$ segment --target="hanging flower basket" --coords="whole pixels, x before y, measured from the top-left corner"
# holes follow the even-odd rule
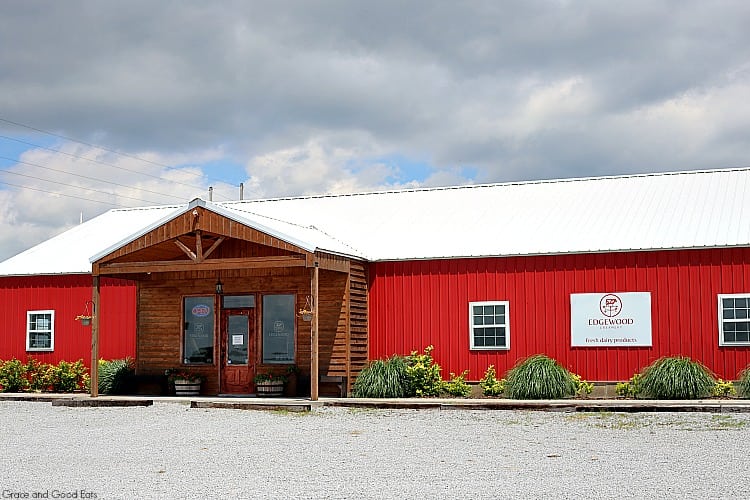
[[[91,326],[93,314],[95,314],[96,310],[95,305],[92,301],[85,301],[85,310],[83,314],[76,316],[75,320],[81,322],[82,326]],[[90,311],[89,304],[91,304],[92,308]]]
[[[305,307],[299,310],[298,315],[305,321],[311,321],[313,316],[312,298],[307,295],[306,300]]]
[[[91,326],[92,320],[92,316],[88,315],[80,315],[75,318],[76,321],[80,321],[82,326]]]

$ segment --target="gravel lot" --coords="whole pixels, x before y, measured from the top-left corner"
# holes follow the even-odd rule
[[[2,498],[396,498],[420,496],[430,498],[750,498],[750,414],[673,413],[647,414],[445,410],[369,410],[326,408],[303,414],[217,409],[192,409],[180,403],[160,403],[144,408],[80,408],[52,407],[49,403],[0,402],[0,493]]]

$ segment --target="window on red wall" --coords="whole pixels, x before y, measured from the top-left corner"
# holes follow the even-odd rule
[[[509,311],[509,301],[485,301],[483,302],[469,302],[469,313],[470,349],[475,350],[505,350],[510,349]]]
[[[40,310],[38,311],[27,311],[26,351],[54,351],[54,310]]]
[[[720,346],[750,345],[750,294],[722,294],[718,296],[719,304],[719,331],[720,335],[719,342]]]

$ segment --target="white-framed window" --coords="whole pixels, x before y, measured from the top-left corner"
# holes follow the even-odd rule
[[[719,346],[743,346],[750,345],[750,294],[718,294],[719,342]]]
[[[483,302],[469,302],[469,316],[470,350],[510,350],[509,301],[485,301]]]
[[[54,310],[39,310],[37,311],[27,311],[26,351],[54,351]]]

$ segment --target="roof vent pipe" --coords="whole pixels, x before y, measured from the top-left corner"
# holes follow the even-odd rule
[[[212,201],[213,193],[213,187],[211,186],[209,186],[208,191],[208,195],[209,201]]]
[[[239,185],[239,199],[241,202],[244,198],[244,183],[241,182]]]

